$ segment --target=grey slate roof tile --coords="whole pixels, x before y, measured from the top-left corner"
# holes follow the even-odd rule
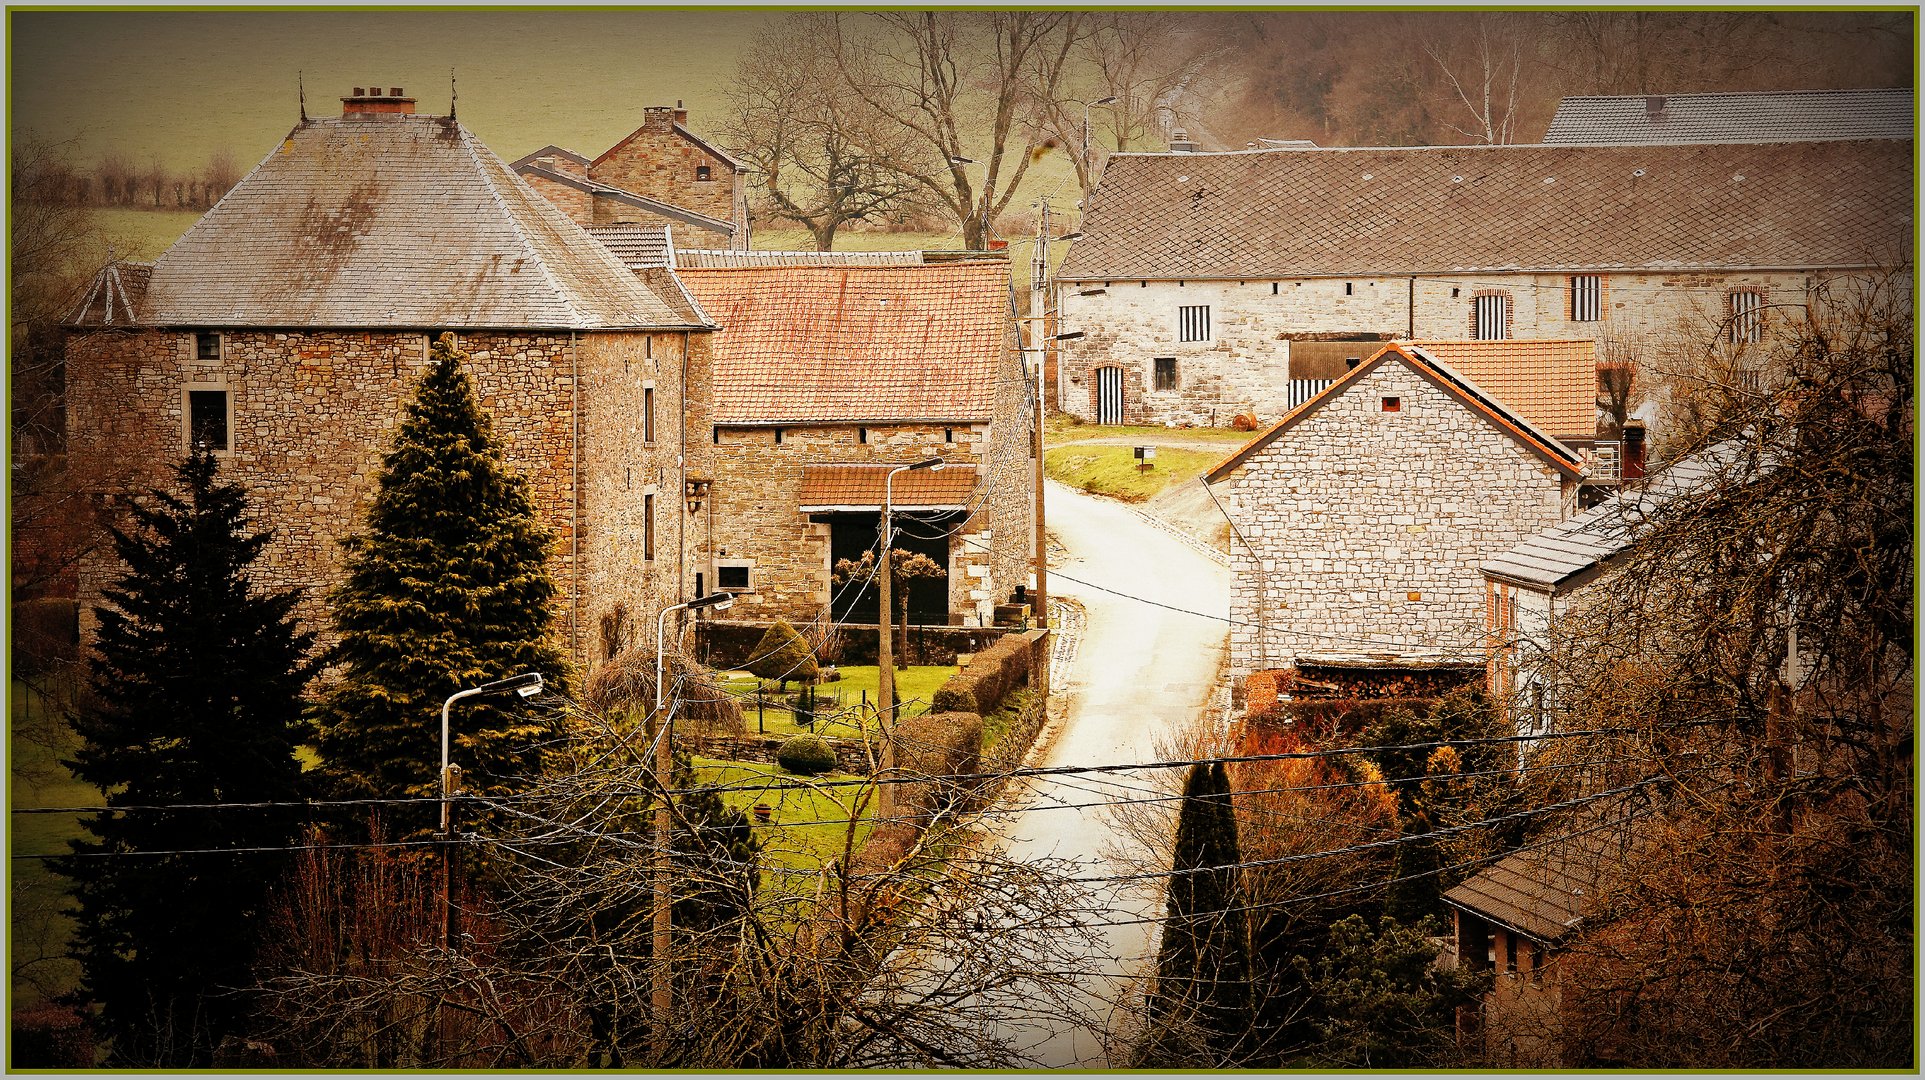
[[[609,329],[689,325],[684,313],[646,286],[452,118],[393,114],[306,120],[156,262],[140,313],[148,325]]]
[[[1668,146],[1510,146],[1297,149],[1219,153],[1114,155],[1088,200],[1080,239],[1074,241],[1058,275],[1062,280],[1223,279],[1522,271],[1680,270],[1729,267],[1863,267],[1910,257],[1913,232],[1913,153],[1907,140]]]
[[[1564,97],[1543,139],[1544,143],[1603,145],[1673,143],[1775,142],[1864,139],[1913,139],[1914,92],[1910,88]]]

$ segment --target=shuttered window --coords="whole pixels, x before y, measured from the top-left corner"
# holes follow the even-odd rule
[[[1210,308],[1206,305],[1196,305],[1179,307],[1179,340],[1185,342],[1210,340]]]
[[[1509,306],[1509,296],[1501,294],[1486,294],[1473,297],[1473,337],[1480,340],[1498,340],[1508,338]]]
[[[1754,343],[1762,340],[1762,295],[1758,290],[1742,289],[1729,293],[1730,321],[1729,340],[1734,343]]]
[[[1571,320],[1578,322],[1600,321],[1602,309],[1602,277],[1598,275],[1574,275],[1570,278],[1571,300]]]

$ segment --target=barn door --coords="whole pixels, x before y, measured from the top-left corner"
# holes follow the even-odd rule
[[[1107,425],[1117,425],[1123,423],[1123,370],[1119,367],[1105,367],[1097,369],[1097,423]]]

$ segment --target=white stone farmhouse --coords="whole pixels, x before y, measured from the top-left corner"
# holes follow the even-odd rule
[[[1908,263],[1913,229],[1913,149],[1909,138],[1815,142],[1302,149],[1115,155],[1088,200],[1080,231],[1057,276],[1062,331],[1083,334],[1062,344],[1058,407],[1102,423],[1225,424],[1240,410],[1273,420],[1291,407],[1290,379],[1330,377],[1299,362],[1337,347],[1360,359],[1391,338],[1591,338],[1606,358],[1634,360],[1651,349],[1682,341],[1729,346],[1767,340],[1830,280]]]
[[[1400,342],[1384,347],[1204,475],[1232,524],[1231,668],[1235,687],[1242,688],[1251,674],[1329,663],[1476,668],[1485,660],[1485,588],[1477,568],[1485,560],[1572,513],[1584,462],[1580,454],[1419,344]],[[1583,405],[1590,388],[1580,381],[1575,389]]]

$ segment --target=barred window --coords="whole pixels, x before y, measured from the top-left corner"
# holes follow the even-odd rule
[[[1570,278],[1571,300],[1571,320],[1578,322],[1600,321],[1602,309],[1602,277],[1598,275],[1574,275]]]
[[[1210,308],[1206,305],[1196,305],[1179,307],[1179,340],[1185,342],[1210,340]]]
[[[1486,294],[1474,297],[1473,337],[1480,340],[1501,340],[1509,337],[1509,296],[1502,294]]]
[[[1762,340],[1762,293],[1754,289],[1740,289],[1729,293],[1730,323],[1729,340],[1734,343],[1754,343]]]
[[[1159,391],[1166,391],[1178,389],[1177,376],[1177,360],[1173,358],[1154,358],[1154,381],[1155,389]]]

